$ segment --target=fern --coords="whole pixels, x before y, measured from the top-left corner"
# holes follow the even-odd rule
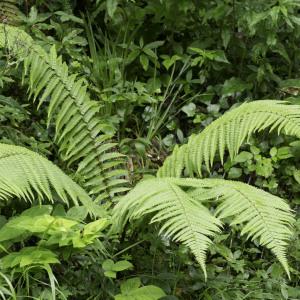
[[[0,18],[1,22],[6,23],[13,24],[17,22],[19,17],[21,13],[17,6],[18,2],[17,0],[0,0]]]
[[[300,106],[296,105],[286,105],[284,101],[266,100],[262,100],[243,104],[237,108],[231,111],[226,113],[207,127],[199,134],[191,136],[187,144],[180,147],[176,147],[171,156],[168,157],[158,172],[158,176],[163,177],[180,177],[184,169],[186,175],[192,176],[196,173],[198,176],[202,176],[202,164],[204,164],[209,171],[218,152],[222,164],[225,152],[227,149],[232,160],[235,157],[244,141],[254,133],[269,128],[269,132],[276,129],[278,133],[282,133],[295,136],[300,138]]]
[[[15,197],[23,199],[27,201],[33,201],[37,196],[40,201],[46,198],[50,201],[54,202],[53,193],[54,191],[63,202],[68,203],[70,198],[76,206],[80,202],[86,206],[90,212],[93,212],[94,206],[92,200],[82,188],[74,182],[57,167],[52,163],[38,154],[22,147],[12,145],[0,144],[0,200],[6,200],[12,197]]]
[[[190,137],[188,144],[175,148],[172,155],[168,158],[158,172],[156,179],[144,181],[138,185],[115,206],[114,213],[117,228],[121,229],[127,221],[150,213],[154,214],[151,222],[163,222],[162,231],[189,246],[205,273],[205,254],[214,237],[220,229],[222,220],[232,219],[231,225],[242,224],[242,234],[247,234],[249,238],[256,239],[273,252],[289,276],[289,270],[286,255],[287,243],[292,234],[291,227],[294,221],[289,207],[284,200],[243,183],[216,179],[205,179],[179,178],[182,174],[191,176],[202,175],[201,168],[204,163],[209,171],[218,152],[222,163],[227,149],[232,160],[234,158],[243,142],[255,132],[267,129],[271,132],[276,129],[278,133],[300,137],[300,106],[287,104],[281,101],[266,100],[247,103],[227,113],[211,124],[199,134]],[[209,211],[204,206],[212,202],[207,200],[215,200],[216,206],[215,216],[209,215]]]
[[[119,202],[114,209],[113,219],[117,220],[116,227],[122,228],[127,220],[138,218],[150,213],[154,215],[151,222],[162,222],[161,231],[175,240],[183,243],[189,247],[206,275],[205,262],[206,251],[212,242],[212,238],[219,232],[222,225],[221,220],[229,217],[233,217],[231,225],[240,224],[244,226],[241,234],[246,234],[253,239],[259,239],[260,243],[268,248],[274,253],[289,276],[289,270],[286,255],[287,242],[292,234],[291,227],[294,221],[290,208],[282,199],[243,183],[216,179],[194,179],[158,178],[142,181]],[[219,205],[214,216],[208,210],[203,203],[214,198]]]
[[[115,213],[113,219],[117,220],[115,226],[123,226],[128,219],[137,218],[149,213],[156,213],[151,222],[165,222],[160,231],[169,236],[173,236],[176,241],[182,242],[190,248],[196,257],[205,272],[205,253],[211,242],[210,236],[214,236],[216,232],[220,231],[221,222],[210,214],[208,210],[200,202],[196,201],[181,189],[174,181],[166,179],[159,180],[157,179],[142,181],[118,203],[114,209]]]
[[[57,54],[53,46],[49,54],[42,48],[34,43],[30,37],[23,31],[14,27],[1,25],[0,30],[0,46],[4,47],[21,59],[25,58],[24,67],[24,75],[29,75],[29,86],[30,94],[40,107],[43,103],[49,101],[48,116],[48,126],[54,119],[56,132],[55,141],[60,148],[60,154],[63,160],[68,161],[68,165],[78,165],[77,172],[84,181],[84,186],[94,198],[98,202],[109,199],[116,194],[127,190],[126,181],[123,177],[127,174],[127,170],[123,168],[124,164],[123,155],[115,151],[116,144],[111,142],[111,136],[103,133],[104,125],[97,114],[99,106],[97,102],[90,100],[87,90],[87,86],[82,79],[77,80],[75,75],[69,75],[67,66]]]

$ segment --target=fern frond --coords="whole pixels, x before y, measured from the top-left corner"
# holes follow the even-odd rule
[[[117,226],[122,227],[127,220],[138,218],[150,213],[154,214],[151,222],[163,222],[161,231],[188,246],[205,272],[205,256],[212,239],[220,230],[221,220],[229,217],[233,218],[231,224],[243,224],[242,234],[248,234],[248,238],[258,239],[261,245],[265,246],[272,251],[289,274],[286,252],[287,242],[292,234],[291,227],[294,221],[293,216],[289,207],[284,200],[244,183],[215,179],[158,178],[143,181],[121,199],[114,209],[114,219]],[[202,203],[209,199],[214,199],[221,204],[217,207],[216,216],[211,215],[207,208]]]
[[[85,205],[91,213],[94,206],[93,207],[93,202],[86,192],[68,176],[52,163],[42,156],[23,147],[16,146],[12,145],[0,144],[0,199],[4,200],[15,197],[30,201],[37,197],[41,200],[46,198],[50,201],[54,202],[53,193],[54,191],[61,200],[68,204],[71,199],[76,206],[80,202]]]
[[[249,185],[241,182],[219,179],[174,179],[174,182],[182,186],[193,187],[191,196],[201,201],[206,201],[209,199],[216,199],[219,204],[215,213],[218,219],[232,218],[230,225],[242,224],[244,226],[241,232],[242,235],[247,234],[247,238],[258,239],[261,245],[265,246],[272,251],[283,266],[289,276],[289,271],[286,256],[287,241],[292,237],[292,226],[295,221],[291,210],[288,204],[282,199],[255,187]]]
[[[97,102],[90,100],[87,90],[87,86],[82,79],[77,80],[75,75],[69,75],[68,67],[57,54],[53,46],[49,54],[45,52],[43,48],[35,44],[25,32],[12,26],[1,26],[0,31],[0,46],[7,48],[21,58],[25,58],[24,66],[25,74],[29,74],[29,86],[30,94],[40,107],[45,102],[49,102],[48,115],[48,124],[54,120],[56,130],[55,141],[60,149],[60,154],[63,160],[68,161],[69,165],[78,165],[77,172],[84,180],[84,186],[95,199],[96,203],[108,199],[116,194],[127,190],[127,182],[123,177],[128,174],[124,166],[124,156],[115,151],[116,144],[111,142],[111,137],[103,133],[104,125],[97,114],[99,106]],[[18,47],[20,41],[23,47]]]
[[[11,24],[13,24],[17,22],[21,13],[17,6],[18,2],[17,0],[1,0],[0,3],[0,22]]]
[[[180,177],[184,169],[186,175],[192,176],[196,173],[197,175],[202,176],[201,166],[204,164],[209,171],[213,163],[216,155],[218,153],[222,163],[224,158],[225,151],[227,149],[232,160],[236,155],[242,143],[254,133],[266,129],[270,132],[275,130],[279,133],[300,137],[300,106],[296,105],[287,105],[284,101],[268,100],[261,100],[243,104],[228,112],[205,128],[201,133],[190,137],[188,143],[180,147],[176,147],[171,156],[168,157],[158,172],[158,176],[163,177]]]
[[[209,213],[207,208],[200,203],[194,200],[170,179],[149,179],[141,182],[131,191],[125,196],[118,203],[114,209],[113,219],[116,227],[122,227],[128,219],[135,219],[150,213],[155,213],[151,222],[164,222],[160,232],[166,235],[172,237],[176,241],[181,242],[189,247],[206,275],[205,264],[206,251],[212,242],[211,237],[215,236],[220,230],[221,222]]]

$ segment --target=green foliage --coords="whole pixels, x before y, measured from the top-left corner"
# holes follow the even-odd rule
[[[219,233],[222,219],[233,218],[230,225],[243,224],[241,235],[246,234],[253,239],[258,239],[261,244],[272,250],[289,274],[288,264],[286,258],[286,250],[287,242],[292,236],[291,226],[294,222],[289,206],[281,199],[263,191],[242,183],[217,179],[182,179],[160,178],[146,180],[141,183],[123,198],[115,208],[115,216],[120,219],[121,226],[129,219],[134,219],[150,213],[156,213],[150,222],[164,222],[160,231],[187,245],[191,250],[205,273],[205,260],[207,249],[212,243],[211,239]],[[220,203],[214,217],[202,203],[209,200],[216,200]]]
[[[121,294],[115,296],[115,300],[127,300],[131,299],[136,300],[157,300],[162,298],[165,294],[161,289],[155,286],[146,286],[140,287],[141,283],[140,279],[138,278],[132,278],[121,284]]]
[[[51,205],[33,207],[22,212],[22,214],[7,221],[0,229],[0,246],[2,254],[0,268],[5,271],[12,269],[15,277],[20,279],[26,272],[31,273],[34,277],[34,272],[38,269],[47,271],[51,284],[52,285],[56,281],[49,265],[60,264],[59,255],[63,255],[65,259],[78,249],[83,249],[92,244],[96,243],[98,238],[102,236],[102,232],[108,224],[108,219],[99,219],[84,225],[73,217],[79,214],[74,213],[74,210],[83,210],[76,207],[72,208],[68,213],[63,216],[57,216]],[[37,241],[37,245],[26,246],[34,237]],[[24,245],[20,251],[16,251],[20,242]],[[18,288],[22,288],[22,281],[19,281]],[[52,287],[52,292],[55,292],[55,286]],[[85,214],[88,212],[85,208]]]
[[[127,269],[131,269],[133,266],[131,263],[125,260],[114,263],[113,260],[109,259],[108,259],[103,262],[102,267],[105,272],[104,273],[105,276],[111,278],[116,278],[117,271],[118,272],[123,271]]]
[[[54,199],[52,191],[54,191],[60,199],[66,203],[71,199],[77,206],[79,202],[83,203],[92,214],[93,205],[92,201],[86,192],[66,175],[57,167],[49,161],[38,154],[19,146],[0,144],[0,168],[2,171],[0,177],[0,195],[2,200],[6,200],[15,197],[23,199],[27,201],[31,201],[38,199],[40,202],[47,199],[53,202]]]
[[[201,176],[202,172],[202,163],[204,163],[208,171],[212,167],[217,151],[223,164],[225,150],[228,150],[230,158],[233,160],[243,142],[254,133],[269,128],[269,131],[277,130],[278,134],[283,133],[289,135],[300,136],[299,117],[299,106],[291,105],[286,105],[281,101],[265,100],[263,101],[256,101],[245,104],[227,113],[209,126],[199,134],[192,136],[189,140],[188,144],[175,149],[173,154],[166,160],[162,168],[158,171],[158,175],[162,177],[179,177],[185,168],[187,173],[190,177],[195,173]]]
[[[2,47],[7,47],[22,59],[26,57],[25,62],[25,75],[30,72],[29,79],[29,85],[34,101],[39,97],[39,101],[38,108],[49,97],[51,97],[48,112],[48,124],[55,115],[55,124],[56,134],[54,139],[59,146],[62,159],[68,161],[69,165],[80,161],[77,172],[78,172],[91,195],[97,195],[95,201],[99,202],[113,196],[116,193],[127,189],[119,186],[125,184],[127,180],[121,179],[117,179],[117,177],[126,175],[126,170],[114,168],[123,164],[122,155],[115,152],[108,152],[117,145],[108,141],[112,138],[103,132],[105,125],[100,123],[97,117],[98,106],[90,100],[86,91],[87,87],[82,79],[76,81],[76,75],[68,75],[68,66],[62,62],[62,58],[57,56],[55,49],[53,46],[49,55],[40,47],[36,45],[32,45],[32,41],[26,33],[16,28],[3,26],[1,39]],[[23,44],[20,50],[18,43]]]
[[[16,299],[16,294],[13,286],[9,278],[5,275],[1,273],[0,274],[0,281],[1,283],[0,294],[3,299],[7,299],[4,297],[8,296],[12,298],[10,299]]]
[[[167,221],[162,227],[168,236],[175,236],[175,240],[181,241],[192,250],[205,273],[205,254],[212,241],[207,237],[214,236],[219,230],[220,224],[218,219],[212,219],[208,211],[204,210],[201,202],[212,199],[217,199],[224,202],[215,210],[219,219],[237,216],[231,224],[246,224],[242,232],[253,238],[259,238],[261,244],[266,246],[272,250],[289,274],[285,251],[287,241],[293,232],[289,228],[293,222],[288,206],[280,199],[239,183],[220,181],[220,179],[211,179],[211,185],[206,181],[199,181],[191,179],[176,182],[167,177],[179,177],[186,166],[186,174],[191,175],[198,170],[198,174],[201,175],[201,165],[204,160],[208,171],[213,163],[215,154],[219,149],[219,156],[222,163],[226,147],[228,149],[230,159],[233,160],[244,140],[255,132],[271,127],[270,131],[277,129],[279,134],[282,130],[285,134],[299,136],[298,113],[299,107],[285,105],[281,102],[266,100],[242,105],[221,117],[210,125],[201,133],[191,137],[188,144],[175,149],[175,151],[158,172],[158,179],[154,181],[149,180],[140,184],[121,201],[115,208],[115,215],[120,218],[121,228],[129,218],[137,218],[149,213],[157,212],[151,222],[158,222]],[[195,189],[186,192],[179,188],[180,184],[186,187],[191,187]],[[235,169],[231,169],[230,177],[241,177],[239,173],[233,174]],[[258,175],[266,175],[261,172],[267,169],[262,165],[262,170],[258,171]],[[243,161],[241,154],[238,160]],[[270,207],[267,203],[272,203]]]
[[[1,144],[17,145],[36,152],[9,164],[8,176],[2,171],[4,200],[0,202],[0,260],[5,262],[5,268],[0,264],[0,299],[30,298],[42,300],[63,299],[127,299],[218,300],[299,299],[299,220],[292,229],[293,217],[299,218],[300,173],[298,119],[300,64],[299,1],[220,0],[204,1],[56,0],[52,1],[12,0],[0,2],[0,13],[3,24],[0,29],[0,126]],[[47,158],[71,177],[55,175],[56,183],[47,172],[54,166],[40,169],[41,157],[47,167]],[[145,176],[143,181],[120,201],[116,196],[126,192],[128,179],[134,185]],[[115,227],[123,227],[121,237],[103,227],[111,222]],[[258,102],[254,99],[283,99],[293,105],[272,100]],[[56,191],[55,184],[64,189],[65,199]],[[200,176],[210,179],[186,179],[177,177]],[[284,275],[289,261],[290,280]],[[158,172],[158,178],[147,179],[149,174],[154,175]],[[207,281],[198,260],[207,272]],[[109,217],[115,204],[113,219]],[[81,189],[85,196],[76,196]],[[81,199],[88,199],[88,207]],[[26,210],[32,205],[30,216]]]
[[[11,241],[15,242],[22,241],[33,236],[40,238],[39,246],[46,247],[57,245],[60,247],[71,246],[74,248],[83,248],[92,243],[101,235],[97,234],[108,225],[108,221],[105,219],[100,219],[83,226],[77,221],[70,218],[70,214],[68,214],[64,217],[55,216],[51,216],[52,206],[43,206],[39,207],[34,207],[24,211],[21,215],[10,220],[0,229],[0,243],[7,243]]]

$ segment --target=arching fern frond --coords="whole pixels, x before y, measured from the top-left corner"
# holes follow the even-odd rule
[[[113,218],[116,226],[122,227],[128,219],[134,219],[150,213],[155,213],[151,222],[164,222],[160,232],[164,232],[165,235],[172,236],[174,240],[181,242],[189,247],[206,275],[205,264],[206,251],[212,242],[210,238],[216,235],[220,230],[221,222],[209,213],[207,208],[192,198],[171,180],[165,179],[160,180],[156,179],[149,179],[141,182],[118,203],[115,208]]]
[[[5,200],[14,197],[20,198],[27,201],[31,201],[38,197],[40,201],[47,199],[53,202],[54,200],[53,194],[56,193],[59,198],[67,204],[71,199],[75,205],[82,203],[91,212],[93,212],[94,205],[91,199],[85,191],[68,176],[62,172],[59,168],[42,156],[23,147],[16,146],[12,145],[0,144],[0,199]]]
[[[286,256],[286,245],[292,234],[291,227],[294,221],[293,216],[289,207],[284,200],[256,188],[243,183],[217,179],[158,178],[143,181],[131,191],[115,206],[113,218],[118,226],[122,226],[127,220],[141,217],[149,213],[153,214],[152,222],[163,222],[161,231],[188,246],[205,272],[205,257],[207,249],[211,243],[211,239],[219,232],[222,219],[231,218],[231,224],[243,224],[242,234],[247,234],[249,238],[256,239],[274,253],[289,275],[289,271]],[[211,215],[204,203],[211,199],[215,199],[217,207],[215,216]]]
[[[23,31],[11,26],[1,26],[0,31],[0,46],[7,48],[21,59],[25,58],[25,70],[24,74],[29,76],[29,86],[30,94],[40,107],[45,102],[49,102],[48,115],[48,125],[53,119],[56,130],[55,141],[60,149],[60,153],[63,160],[68,161],[69,165],[78,165],[77,173],[83,178],[85,187],[97,202],[108,199],[120,192],[127,190],[127,182],[123,177],[128,173],[124,166],[123,155],[115,151],[116,144],[111,142],[111,137],[103,133],[104,124],[97,114],[99,106],[97,102],[91,101],[87,92],[87,86],[82,79],[76,79],[76,75],[69,75],[67,66],[57,54],[53,46],[49,54],[42,48],[34,43],[30,37]]]
[[[217,152],[222,162],[223,162],[225,151],[227,149],[232,160],[237,153],[242,143],[254,133],[266,129],[270,131],[277,130],[277,132],[300,137],[300,106],[296,105],[287,105],[284,101],[266,100],[261,100],[243,104],[228,112],[205,128],[201,133],[190,137],[188,143],[182,146],[175,148],[171,156],[168,157],[158,172],[158,176],[163,177],[180,177],[184,169],[186,175],[192,176],[196,173],[197,175],[202,176],[201,168],[204,163],[209,171],[213,163]]]

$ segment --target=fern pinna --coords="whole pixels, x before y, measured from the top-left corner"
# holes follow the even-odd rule
[[[152,222],[162,222],[162,232],[187,245],[195,256],[205,273],[205,260],[206,252],[213,239],[220,230],[224,221],[231,220],[230,225],[239,224],[243,226],[242,233],[253,239],[257,240],[272,251],[281,263],[289,276],[289,270],[286,255],[287,243],[292,234],[291,228],[294,221],[292,213],[288,205],[284,200],[244,183],[219,179],[203,179],[179,178],[184,175],[192,177],[196,174],[201,177],[203,164],[209,171],[218,152],[222,163],[227,149],[230,156],[233,160],[243,142],[254,132],[266,129],[300,137],[300,106],[288,104],[282,101],[262,100],[244,104],[220,117],[199,134],[191,136],[187,144],[176,148],[158,172],[157,178],[142,181],[117,204],[114,210],[115,218],[118,222],[115,227],[119,229],[128,221],[150,213],[153,214]],[[208,210],[206,206],[215,206],[214,215]]]
[[[55,141],[59,146],[62,159],[68,161],[68,165],[78,164],[77,173],[83,178],[84,186],[94,198],[96,202],[104,201],[116,194],[128,189],[124,177],[128,171],[123,168],[124,164],[123,156],[114,150],[116,144],[111,142],[111,136],[103,133],[104,125],[97,114],[99,106],[97,102],[90,100],[87,90],[87,86],[82,79],[77,79],[75,75],[69,75],[67,66],[57,54],[54,46],[52,47],[49,54],[32,40],[23,30],[11,26],[1,25],[0,30],[0,46],[6,48],[21,60],[24,60],[24,75],[28,75],[30,94],[40,107],[44,102],[49,101],[48,116],[48,125],[54,119],[56,132]]]

